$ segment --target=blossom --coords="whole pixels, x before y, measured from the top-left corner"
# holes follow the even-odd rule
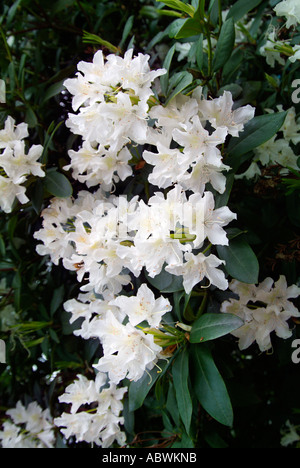
[[[222,303],[221,308],[221,312],[235,314],[244,320],[244,325],[230,333],[239,339],[239,349],[246,349],[255,341],[261,351],[266,351],[272,348],[271,334],[274,332],[279,338],[286,339],[292,336],[292,331],[289,327],[288,321],[292,317],[300,317],[300,312],[290,300],[297,297],[300,292],[300,288],[296,285],[287,286],[287,280],[282,274],[276,283],[269,277],[257,285],[244,285],[235,280],[229,285],[229,289],[239,296],[238,299],[232,298]]]
[[[255,112],[255,108],[249,105],[232,110],[233,104],[232,94],[228,91],[224,91],[223,95],[213,100],[202,100],[199,105],[199,109],[203,119],[207,119],[215,129],[225,128],[230,135],[235,136],[239,136],[239,133],[244,130],[244,125],[254,117]]]
[[[144,373],[146,369],[151,370],[154,366],[160,355],[162,348],[154,343],[153,335],[146,335],[143,331],[136,328],[129,322],[125,325],[119,322],[111,311],[108,311],[103,319],[98,320],[97,325],[97,331],[95,328],[95,335],[99,337],[102,345],[104,354],[94,366],[99,371],[108,373],[109,378],[112,383],[117,384],[122,380],[126,378],[136,381],[140,379]]]
[[[53,421],[49,409],[43,410],[36,401],[30,402],[26,408],[21,401],[18,401],[15,407],[7,410],[6,415],[10,418],[5,421],[3,425],[3,429],[0,433],[0,438],[3,448],[54,448],[55,438]]]
[[[29,136],[28,129],[28,125],[23,122],[17,125],[14,119],[10,115],[6,119],[4,126],[4,129],[0,130],[0,150],[9,147],[14,147],[15,143]]]
[[[160,323],[161,319],[164,314],[172,309],[169,300],[161,296],[156,299],[153,293],[146,284],[142,284],[139,288],[136,295],[127,297],[128,296],[120,295],[110,302],[110,304],[118,306],[128,316],[130,323],[134,326],[139,324],[144,321],[147,321],[150,327],[158,327]]]
[[[192,291],[193,287],[205,278],[209,279],[209,285],[214,285],[223,290],[227,290],[228,284],[223,271],[216,268],[225,262],[212,255],[206,256],[201,253],[195,255],[192,253],[186,252],[185,257],[186,261],[182,264],[166,266],[166,270],[173,274],[183,276],[183,285],[186,292],[188,294]]]
[[[284,42],[280,41],[275,37],[276,33],[275,29],[274,29],[269,32],[266,41],[261,47],[260,46],[259,53],[266,58],[266,60],[267,64],[271,66],[273,69],[275,66],[275,62],[277,62],[281,65],[285,65],[285,61],[283,57],[281,57],[280,51],[276,50],[275,45],[279,45],[284,46]]]
[[[117,388],[111,381],[107,387],[107,374],[99,372],[94,379],[88,379],[84,375],[78,374],[75,380],[65,389],[65,393],[59,396],[60,403],[66,403],[71,405],[70,413],[63,412],[60,416],[54,419],[55,424],[68,440],[71,436],[75,436],[76,442],[85,441],[89,443],[93,443],[104,448],[111,446],[115,440],[120,445],[125,444],[126,436],[121,430],[120,426],[125,422],[121,414],[123,407],[122,402],[124,395],[127,391],[127,387]],[[84,406],[93,404],[93,412],[84,411]]]
[[[298,26],[296,25],[300,23],[300,6],[299,1],[291,0],[283,0],[274,7],[274,10],[277,16],[284,16],[286,19],[286,27],[289,28],[293,26]]]

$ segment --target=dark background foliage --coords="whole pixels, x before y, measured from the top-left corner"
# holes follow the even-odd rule
[[[2,125],[7,115],[12,115],[18,123],[25,121],[29,127],[31,144],[42,144],[45,148],[42,156],[47,172],[57,168],[68,180],[74,195],[81,188],[62,168],[68,161],[68,149],[81,143],[63,124],[71,108],[70,97],[63,87],[64,80],[74,75],[79,60],[89,61],[98,47],[110,54],[112,45],[123,53],[131,43],[137,51],[150,52],[152,67],[163,66],[158,45],[164,44],[169,48],[177,41],[169,30],[174,18],[160,13],[162,5],[150,0],[121,1],[117,0],[18,0],[2,2],[0,17],[0,78],[6,80],[7,102],[0,105],[0,118]],[[63,302],[77,295],[79,288],[74,275],[37,254],[33,234],[41,225],[40,213],[53,195],[45,182],[28,180],[28,192],[31,203],[21,208],[16,204],[11,215],[0,214],[0,280],[6,280],[6,289],[0,296],[1,310],[11,304],[17,316],[7,328],[2,325],[1,338],[6,341],[8,364],[0,364],[0,417],[20,399],[25,402],[35,399],[44,407],[49,407],[55,417],[63,410],[57,403],[57,397],[79,372],[92,377],[91,363],[102,351],[93,341],[84,341],[72,334],[73,329],[63,308]],[[234,411],[234,424],[232,429],[220,424],[199,408],[196,439],[199,447],[255,448],[259,447],[280,448],[280,432],[287,420],[299,425],[299,366],[291,362],[291,342],[300,333],[295,319],[293,337],[288,340],[273,339],[273,353],[260,354],[255,344],[245,352],[238,351],[235,340],[229,335],[215,342],[212,351],[219,369],[227,385]],[[299,187],[289,192],[277,167],[272,167],[256,182],[236,181],[230,194],[229,208],[238,215],[235,226],[246,233],[246,238],[258,258],[260,267],[259,281],[270,275],[276,281],[281,274],[286,275],[289,284],[297,284],[299,280],[300,210]],[[198,84],[208,85],[210,94],[216,97],[223,86],[238,86],[237,105],[255,105],[257,115],[263,114],[265,108],[282,104],[285,110],[291,107],[292,82],[300,71],[297,63],[283,67],[277,85],[265,76],[277,78],[276,73],[257,52],[264,33],[271,19],[270,14],[276,2],[263,1],[250,13],[256,18],[261,29],[254,29],[252,39],[242,44],[212,81],[205,79],[205,73],[189,57],[180,63],[174,55],[169,75],[184,71],[192,74],[191,86]],[[170,387],[168,371],[148,395],[143,406],[131,413],[125,401],[126,430],[133,446],[167,445],[176,440],[177,422],[173,409],[174,388]],[[224,296],[209,299],[209,310],[217,310]],[[138,182],[134,189],[137,193],[145,173],[136,172]],[[222,1],[223,10],[237,2]],[[246,159],[239,170],[248,167]],[[196,39],[186,36],[181,42]],[[295,32],[295,44],[299,34]]]

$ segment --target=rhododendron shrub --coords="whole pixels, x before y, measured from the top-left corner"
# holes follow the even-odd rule
[[[299,2],[225,1],[133,1],[127,9],[121,2],[59,2],[31,10],[25,0],[3,8],[1,33],[5,54],[1,66],[0,193],[0,319],[2,347],[0,384],[2,388],[0,441],[3,448],[171,448],[274,447],[297,446],[300,438],[296,393],[300,279],[299,272],[299,106],[293,89],[299,69]],[[32,11],[42,24],[32,23]],[[115,21],[123,15],[119,29]],[[51,32],[53,42],[44,39]],[[68,40],[60,35],[68,30]]]

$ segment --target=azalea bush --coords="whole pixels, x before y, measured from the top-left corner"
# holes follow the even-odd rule
[[[130,1],[21,1],[3,2],[0,24],[1,42],[0,219],[0,353],[1,417],[0,440],[3,448],[209,448],[273,448],[296,447],[300,444],[300,410],[298,401],[300,289],[299,255],[300,137],[299,116],[300,2],[293,0]]]

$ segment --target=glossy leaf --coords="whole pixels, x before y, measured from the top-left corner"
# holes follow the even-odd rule
[[[234,315],[228,314],[218,314],[206,313],[195,321],[192,327],[189,340],[192,343],[199,343],[215,339],[225,335],[236,329],[240,327],[244,324],[243,320],[238,317]]]
[[[233,278],[248,284],[254,284],[258,282],[259,268],[259,263],[253,250],[243,237],[239,236],[229,241],[229,246],[217,246],[217,250],[219,258],[225,261],[225,268],[228,274]]]
[[[202,24],[199,19],[190,18],[185,21],[185,22],[181,28],[177,33],[175,37],[177,39],[187,38],[190,37],[198,35],[204,32],[203,22]]]
[[[191,356],[193,368],[193,388],[197,398],[204,409],[209,415],[220,423],[227,426],[232,426],[233,422],[233,411],[229,395],[224,381],[215,363],[208,345],[204,344],[191,345]]]
[[[243,132],[240,133],[239,137],[232,138],[228,146],[229,159],[228,164],[232,167],[237,167],[240,157],[271,139],[281,128],[285,120],[287,113],[285,112],[280,112],[278,113],[267,114],[255,117],[246,124]]]
[[[55,171],[48,171],[43,181],[44,186],[49,193],[57,197],[62,198],[66,198],[72,196],[72,186],[66,176],[54,170]]]
[[[234,47],[235,39],[235,27],[233,19],[228,19],[223,23],[218,40],[214,57],[213,62],[213,71],[215,72],[219,70],[223,67],[230,57],[232,53]]]
[[[262,0],[237,0],[230,9],[226,17],[226,19],[232,18],[236,22],[242,18],[249,12],[256,7],[262,3]]]
[[[164,3],[167,6],[173,9],[181,11],[183,13],[185,13],[192,17],[194,16],[195,10],[191,5],[186,4],[179,0],[158,0],[156,1]]]
[[[158,362],[158,366],[156,366],[149,372],[145,372],[143,376],[138,381],[130,383],[128,392],[129,400],[129,411],[135,411],[143,405],[145,399],[158,378],[162,376],[166,370],[170,362],[164,360]]]
[[[186,430],[189,434],[190,429],[193,407],[191,398],[189,390],[189,356],[188,352],[185,347],[177,356],[172,366],[172,373],[179,413],[182,420]]]

